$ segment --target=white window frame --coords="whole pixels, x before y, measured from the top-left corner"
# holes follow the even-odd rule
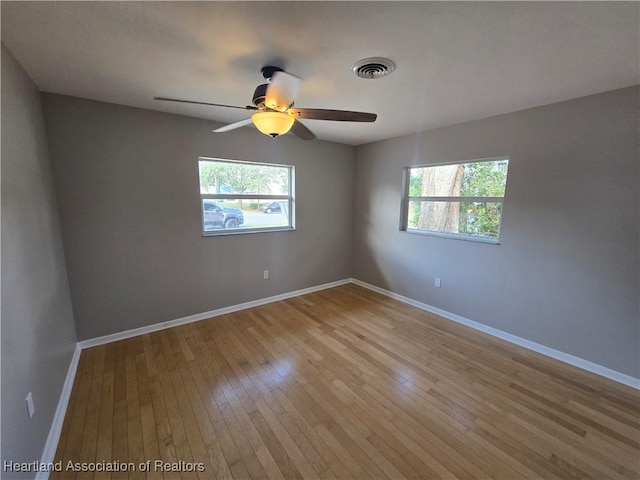
[[[291,165],[239,160],[235,160],[211,157],[198,157],[198,187],[200,192],[201,226],[203,236],[235,235],[239,234],[284,231],[288,231],[295,230],[295,205],[294,201],[295,191],[295,167]],[[270,166],[288,169],[288,174],[289,194],[280,195],[264,194],[205,194],[201,193],[199,161],[210,161],[224,163],[230,163],[261,166]],[[231,200],[240,198],[247,200],[259,200],[282,201],[288,202],[288,226],[276,227],[271,226],[267,227],[229,229],[224,229],[209,231],[204,231],[204,204],[203,200],[207,199],[214,200]]]
[[[499,161],[509,161],[509,157],[494,157],[488,158],[458,161],[408,166],[403,168],[402,189],[403,194],[401,202],[400,230],[409,233],[478,242],[499,245],[500,233],[502,226],[502,207],[500,210],[500,214],[498,235],[496,238],[480,236],[468,235],[461,233],[440,232],[433,230],[427,230],[412,228],[408,227],[409,205],[411,201],[424,201],[457,202],[461,203],[472,202],[497,203],[504,205],[504,197],[494,197],[484,196],[478,197],[456,196],[409,196],[411,173],[412,168],[413,169],[466,164],[473,163]],[[505,185],[505,196],[506,194],[506,183]]]

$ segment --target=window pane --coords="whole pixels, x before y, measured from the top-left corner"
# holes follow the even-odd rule
[[[277,166],[228,162],[209,160],[199,160],[199,166],[200,184],[201,194],[225,194],[254,195],[289,195],[289,168]]]
[[[477,197],[485,196],[498,197],[504,197],[506,184],[508,165],[508,160],[478,162],[463,164],[464,170],[461,186],[460,196]]]
[[[504,197],[508,165],[508,159],[491,161],[474,162],[450,165],[445,165],[430,167],[410,168],[409,191],[409,196],[458,196],[479,197],[483,196]]]
[[[493,238],[498,238],[502,205],[502,202],[455,202],[415,201],[409,201],[407,228],[412,229],[436,232]]]
[[[286,200],[273,201],[269,200],[260,200],[243,197],[234,199],[203,199],[203,228],[205,232],[214,232],[224,230],[232,230],[289,227],[289,214],[290,202]]]

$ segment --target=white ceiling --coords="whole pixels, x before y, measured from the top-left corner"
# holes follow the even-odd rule
[[[2,39],[41,90],[126,105],[194,116],[228,123],[248,117],[246,112],[232,109],[180,105],[153,101],[154,95],[236,105],[250,105],[253,89],[262,82],[260,67],[273,63],[305,79],[295,106],[355,110],[379,114],[375,124],[357,124],[308,120],[304,122],[319,138],[354,145],[504,113],[640,83],[640,3],[581,2],[122,2],[1,2]],[[356,60],[374,56],[388,57],[398,65],[393,75],[375,81],[355,78],[350,68]]]

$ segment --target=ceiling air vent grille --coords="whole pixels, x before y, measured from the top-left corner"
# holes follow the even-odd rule
[[[388,75],[395,70],[395,63],[388,59],[377,57],[372,57],[361,60],[355,63],[352,68],[353,71],[358,77],[366,79],[377,79]]]

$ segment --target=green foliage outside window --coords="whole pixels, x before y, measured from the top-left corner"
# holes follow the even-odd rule
[[[200,161],[200,183],[202,193],[256,194],[288,194],[288,169],[269,165],[262,165],[212,161]]]
[[[417,167],[409,169],[409,197],[447,196],[451,199],[446,202],[420,201],[409,201],[407,224],[409,228],[432,230],[450,233],[497,238],[499,233],[502,202],[468,201],[455,202],[455,197],[504,197],[508,164],[508,160],[471,162],[462,164],[427,167]],[[453,215],[450,210],[452,205],[456,210]],[[450,192],[445,194],[439,192]]]

